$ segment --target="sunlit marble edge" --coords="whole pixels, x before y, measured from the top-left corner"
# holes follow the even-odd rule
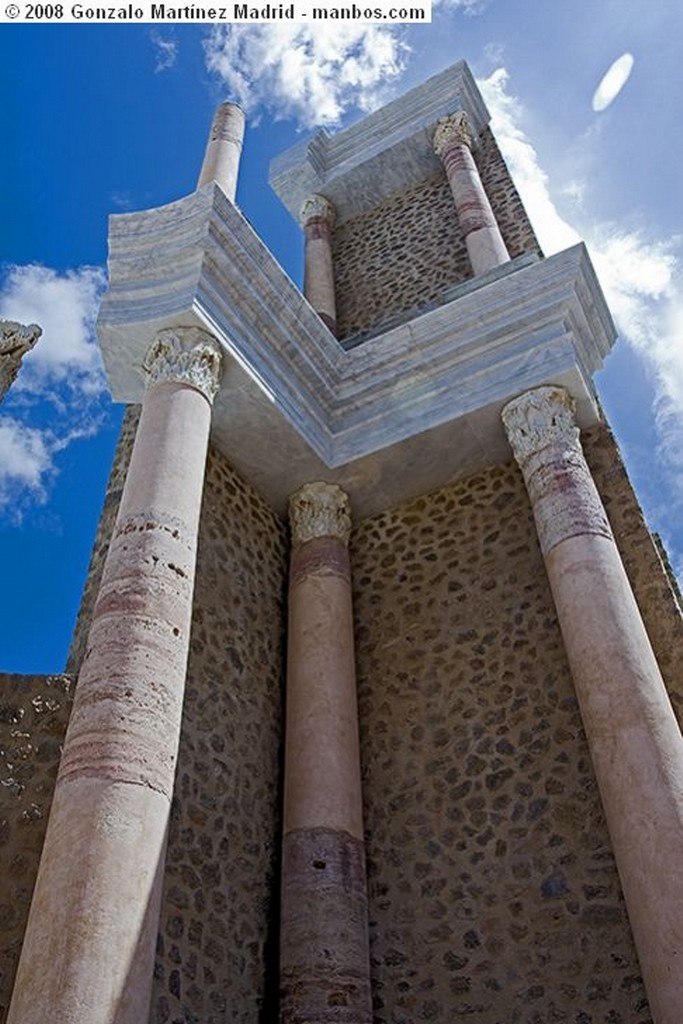
[[[491,119],[468,65],[463,61],[459,61],[351,126],[332,135],[323,130],[275,158],[271,164],[269,182],[294,218],[299,220],[302,203],[312,193],[322,193],[335,205],[337,225],[361,212],[371,209],[384,199],[435,174],[441,165],[433,150],[431,137],[438,120],[458,109],[466,111],[476,141],[483,126]]]
[[[109,289],[97,325],[113,395],[124,402],[140,402],[144,386],[137,368],[155,331],[163,326],[197,324],[213,332],[226,350],[226,370],[214,411],[214,440],[236,466],[281,510],[295,486],[317,476],[347,486],[363,515],[455,477],[511,457],[498,415],[505,401],[524,390],[545,383],[564,384],[577,399],[580,426],[597,422],[598,411],[591,379],[613,343],[614,329],[584,246],[580,245],[498,279],[346,352],[325,327],[242,216],[215,185],[165,208],[113,218]]]

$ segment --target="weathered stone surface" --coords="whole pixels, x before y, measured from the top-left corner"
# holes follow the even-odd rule
[[[425,181],[390,197],[374,210],[356,216],[335,228],[333,250],[339,338],[343,339],[359,331],[371,329],[399,313],[437,303],[447,288],[472,276],[464,235],[455,212],[453,198],[445,172],[439,169]],[[486,127],[482,132],[480,144],[472,155],[511,259],[529,251],[541,254],[540,247],[492,133]]]
[[[118,510],[140,414],[140,405],[131,405],[126,408],[108,482],[101,514],[92,551],[78,615],[67,658],[66,671],[77,676],[84,657],[87,639],[95,602],[99,589],[104,565]]]
[[[190,657],[175,793],[173,802],[150,1024],[197,1021],[203,1024],[224,1024],[228,1019],[250,1024],[277,1018],[277,983],[278,853],[280,838],[280,754],[284,660],[284,594],[286,589],[287,527],[213,448],[209,454],[200,530]]]
[[[38,340],[42,333],[42,329],[36,324],[24,325],[14,321],[0,320],[0,403],[16,378],[24,355],[31,350]]]
[[[361,840],[345,832],[321,828],[290,831],[283,838],[283,903],[280,990],[282,1021],[313,1024],[369,1024],[372,1019],[368,972],[368,935],[364,845]]]
[[[683,860],[683,741],[652,648],[579,441],[570,398],[562,389],[544,387],[522,395],[503,409],[503,418],[530,497],[551,589],[575,688],[650,1006],[657,1024],[679,1024],[683,990],[681,974],[683,891],[679,874],[671,872],[671,864]]]
[[[0,678],[0,1021],[5,1021],[22,943],[52,798],[61,748],[73,698],[74,677],[66,675],[32,676],[2,674]]]
[[[459,1013],[480,1024],[544,1021],[645,1024],[650,1018],[595,779],[521,475],[511,464],[440,490],[361,523],[351,537],[371,930],[371,956],[376,1023],[406,1024],[422,1018],[448,1023]],[[665,654],[664,674],[675,681],[670,650],[681,648],[681,625],[648,535],[608,433],[601,426],[583,439],[623,549],[654,617],[661,617],[654,647]]]

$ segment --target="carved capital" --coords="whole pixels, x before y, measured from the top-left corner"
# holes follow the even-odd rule
[[[302,205],[300,212],[300,218],[303,225],[313,219],[324,219],[329,223],[330,227],[334,224],[336,213],[335,209],[332,203],[323,195],[314,193],[306,199]]]
[[[583,453],[574,416],[575,401],[562,387],[545,386],[527,392],[506,405],[502,412],[502,419],[515,457],[522,471],[533,511],[542,553],[546,555],[561,542],[575,536],[590,535],[613,539],[606,513]]]
[[[347,544],[350,536],[352,523],[349,500],[345,492],[338,485],[321,482],[316,482],[305,485],[289,499],[289,512],[293,546],[297,547],[314,538],[329,537],[337,538]]]
[[[462,111],[458,111],[439,120],[433,136],[433,148],[438,157],[442,159],[450,148],[455,145],[464,145],[471,149],[473,144],[473,136],[466,113]]]
[[[563,387],[543,386],[529,391],[509,402],[502,411],[502,420],[516,460],[522,466],[529,457],[549,445],[558,442],[578,444],[579,431],[574,419],[575,401]]]
[[[173,327],[158,332],[143,361],[142,368],[148,387],[161,382],[173,382],[185,384],[199,390],[211,404],[219,388],[221,363],[221,351],[213,336],[197,327]]]
[[[0,399],[5,394],[17,376],[23,356],[33,348],[42,333],[42,329],[36,324],[24,325],[15,321],[0,320]]]

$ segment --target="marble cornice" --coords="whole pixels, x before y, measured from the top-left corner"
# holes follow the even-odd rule
[[[465,111],[475,141],[490,117],[470,70],[464,61],[460,61],[350,126],[331,135],[322,130],[279,156],[271,164],[270,183],[293,217],[300,222],[301,205],[310,193],[322,193],[334,204],[337,224],[374,207],[384,199],[439,172],[442,164],[432,148],[432,137],[438,121],[457,110]]]
[[[564,386],[576,398],[579,426],[587,426],[599,417],[591,378],[612,346],[615,331],[583,244],[534,263],[510,261],[508,273],[484,275],[473,290],[346,351],[331,334],[235,206],[215,184],[160,209],[111,217],[109,286],[97,323],[113,398],[127,402],[141,401],[143,384],[137,371],[154,331],[170,326],[199,326],[213,334],[224,349],[224,374],[214,410],[214,440],[279,508],[299,482],[331,476],[347,490],[361,513],[427,487],[511,456],[498,413],[505,402],[526,389],[544,384]],[[413,458],[418,468],[412,484],[396,480],[397,467],[409,467]]]

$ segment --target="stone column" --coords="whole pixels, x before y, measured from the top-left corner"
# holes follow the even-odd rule
[[[174,782],[189,643],[198,527],[212,403],[218,384],[220,353],[211,337],[196,328],[175,328],[160,332],[145,358],[147,389],[120,507],[104,571],[60,765],[50,818],[9,1016],[8,1024],[45,1024],[46,1020],[79,1024],[145,1024],[149,1010],[168,817]]]
[[[217,108],[212,124],[210,135],[196,188],[200,189],[212,181],[216,181],[231,201],[235,202],[240,159],[245,128],[245,116],[240,107],[230,102],[224,102]]]
[[[466,113],[459,111],[439,121],[433,139],[434,150],[443,163],[455,202],[458,218],[465,240],[473,272],[475,276],[483,273],[505,262],[510,258],[471,152],[473,140]]]
[[[0,403],[18,374],[23,356],[33,348],[42,333],[41,328],[35,324],[25,325],[12,321],[0,320]]]
[[[335,216],[334,206],[323,195],[313,194],[303,204],[300,215],[304,230],[305,242],[304,293],[307,300],[333,334],[337,332],[335,291],[332,252],[332,232]]]
[[[503,409],[503,420],[515,456],[524,474],[590,749],[653,1017],[656,1024],[680,1024],[683,996],[683,740],[603,508],[581,448],[573,414],[573,401],[561,387],[540,387],[514,400]]]
[[[281,1021],[285,1024],[330,1024],[341,1021],[353,1024],[372,1024],[360,763],[354,661],[350,568],[347,545],[351,527],[348,499],[339,487],[322,483],[306,485],[289,500],[293,548],[290,580],[281,935]]]

